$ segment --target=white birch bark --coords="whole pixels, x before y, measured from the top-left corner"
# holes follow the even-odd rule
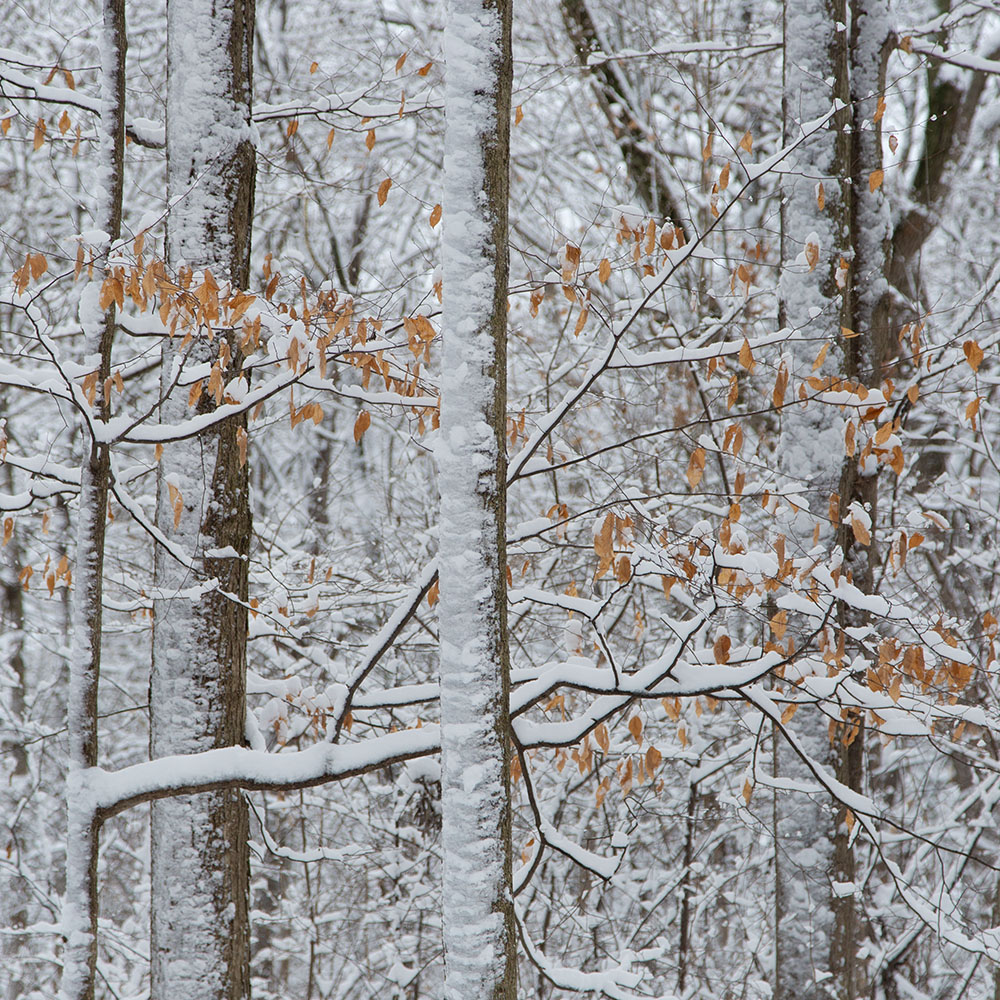
[[[511,887],[509,759],[508,660],[506,639],[505,462],[503,431],[505,412],[505,343],[507,296],[507,204],[511,61],[509,0],[450,0],[446,33],[446,137],[443,268],[444,295],[441,439],[437,453],[440,479],[440,599],[444,941],[446,960],[445,996],[452,1000],[495,1000],[514,997],[516,988],[515,944]]]
[[[234,418],[205,435],[165,445],[159,468],[157,522],[171,540],[194,559],[194,570],[181,566],[161,549],[157,552],[150,701],[152,757],[243,743],[245,719],[246,618],[247,568],[250,528],[247,470],[238,460],[237,434],[244,423]],[[208,268],[222,289],[247,285],[254,181],[254,142],[250,123],[253,0],[169,0],[168,15],[167,153],[168,157],[168,257],[171,268],[191,267],[199,282]],[[249,994],[247,811],[241,792],[233,789],[159,801],[152,805],[152,946],[151,983],[153,1000],[236,1000]],[[180,335],[163,346],[160,420],[168,424],[190,416],[187,389],[175,389],[175,379],[185,365],[216,361],[224,337],[234,355],[224,377],[238,377],[241,358],[234,332],[218,329],[211,340],[201,332],[183,349]],[[198,409],[212,408],[214,400],[203,393]],[[232,546],[240,557],[211,555]]]
[[[61,987],[62,1000],[90,1000],[94,995],[96,970],[98,905],[97,870],[100,821],[87,794],[86,771],[98,762],[97,708],[101,655],[104,550],[110,462],[108,445],[97,442],[86,419],[82,422],[83,456],[78,504],[67,719],[68,742],[66,883],[62,922],[66,942]],[[124,0],[105,0],[102,13],[100,90],[99,147],[94,181],[96,225],[101,234],[92,250],[104,256],[120,235],[122,206],[125,105],[125,65],[126,45]],[[110,403],[104,388],[110,373],[115,304],[102,311],[99,302],[104,266],[95,267],[95,278],[82,291],[80,306],[86,364],[93,364],[98,378],[89,418],[98,423],[110,419]]]

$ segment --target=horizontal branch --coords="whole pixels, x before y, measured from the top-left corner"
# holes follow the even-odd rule
[[[82,793],[89,794],[94,812],[103,820],[140,803],[179,795],[232,788],[255,790],[289,791],[345,779],[437,752],[440,744],[438,726],[429,725],[421,728],[399,731],[349,745],[338,745],[322,742],[301,751],[286,753],[272,753],[240,747],[226,747],[188,755],[173,755],[129,766],[117,771],[94,768],[78,771]]]

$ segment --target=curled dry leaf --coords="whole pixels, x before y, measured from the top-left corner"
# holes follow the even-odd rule
[[[739,386],[738,377],[735,375],[731,377],[730,382],[729,390],[727,398],[727,410],[732,409],[733,405],[738,401]]]
[[[371,421],[370,412],[363,410],[359,413],[354,426],[353,435],[356,444],[360,442],[365,432],[370,425]]]
[[[776,640],[782,640],[787,629],[787,611],[783,609],[775,614],[770,620],[770,628]]]
[[[717,639],[713,645],[713,653],[716,663],[721,664],[725,664],[729,662],[731,647],[731,638],[727,635],[722,635]]]
[[[968,404],[965,410],[965,418],[971,422],[975,429],[975,419],[979,411],[981,399],[982,398],[977,396]]]
[[[629,731],[636,743],[641,747],[643,739],[642,735],[643,727],[641,716],[635,715],[629,720],[628,727]]]
[[[819,262],[820,256],[820,248],[817,243],[810,241],[805,245],[805,258],[810,272],[816,269]]]
[[[967,362],[974,371],[978,370],[984,358],[984,353],[982,349],[975,340],[968,340],[963,344],[963,349]]]
[[[868,527],[860,520],[856,517],[852,516],[851,523],[852,531],[855,539],[860,545],[869,546],[871,543],[871,537]]]
[[[692,453],[686,475],[689,484],[692,489],[696,488],[703,476],[706,460],[706,453],[704,448],[699,447]]]
[[[168,493],[174,517],[174,527],[175,531],[179,526],[183,512],[183,498],[180,490],[174,484],[168,483]]]

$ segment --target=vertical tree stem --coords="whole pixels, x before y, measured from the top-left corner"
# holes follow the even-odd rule
[[[511,77],[510,0],[449,0],[446,36],[446,98],[445,223],[443,257],[444,321],[441,438],[438,454],[441,498],[440,537],[440,609],[444,880],[445,995],[451,1000],[513,1000],[516,994],[516,952],[511,883],[511,815],[509,777],[509,664],[506,631],[505,451],[504,430],[506,404],[507,214]]]

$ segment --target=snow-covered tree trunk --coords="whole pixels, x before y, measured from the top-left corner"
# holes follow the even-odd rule
[[[813,362],[823,342],[831,343],[831,367],[843,362],[844,274],[841,262],[850,256],[848,241],[850,194],[846,182],[849,163],[847,45],[845,0],[786,0],[784,10],[783,120],[786,144],[801,135],[800,124],[825,116],[836,98],[846,105],[826,128],[798,147],[782,185],[780,309],[782,324],[795,332],[784,360],[790,369],[793,392],[811,375]],[[812,793],[780,792],[775,809],[775,1000],[817,1000],[828,995],[829,983],[821,983],[830,970],[835,924],[832,884],[836,868],[836,820],[834,804],[816,782],[811,771],[779,734],[775,741],[776,769],[779,775],[816,788]],[[835,544],[828,513],[841,476],[844,447],[842,423],[837,412],[816,399],[783,408],[778,461],[785,477],[806,487],[795,506],[808,505],[808,513],[798,514],[787,507],[788,531],[792,537],[811,539],[814,521],[822,525],[820,538],[829,552]],[[831,771],[837,768],[838,754],[831,745],[826,719],[818,713],[810,717],[800,716],[792,723],[803,749],[813,761]]]
[[[503,434],[506,402],[507,218],[511,69],[509,0],[450,0],[445,38],[447,118],[444,205],[443,284],[444,294],[441,438],[437,454],[440,480],[440,602],[444,941],[446,958],[446,996],[451,1000],[497,1000],[516,996],[516,946],[511,889],[508,676],[506,629],[505,455]]]
[[[23,588],[16,568],[24,564],[16,534],[8,544],[9,562],[0,567],[0,630],[2,637],[0,648],[0,666],[6,667],[9,678],[5,694],[9,700],[5,708],[12,725],[10,735],[0,739],[0,754],[13,761],[8,783],[13,790],[19,787],[29,774],[29,761],[20,724],[26,719],[28,680],[24,655],[24,621]],[[0,926],[20,929],[28,924],[30,887],[26,879],[14,873],[0,873]],[[27,943],[19,933],[10,933],[0,936],[0,961],[9,973],[3,1000],[19,1000],[27,991],[28,983],[21,973],[23,956],[27,951]],[[13,493],[13,469],[8,465],[5,470],[5,488]],[[8,393],[0,389],[0,412],[8,412]]]
[[[883,186],[880,101],[884,101],[884,77],[890,26],[887,0],[852,0],[850,63],[851,134],[850,237],[851,261],[844,323],[858,335],[845,342],[845,375],[877,390],[882,383],[882,366],[892,350],[890,327],[890,292],[887,278],[888,254],[891,238],[890,219]],[[839,527],[839,541],[855,584],[870,594],[874,588],[873,573],[878,562],[873,533],[871,545],[859,545],[845,516]],[[869,475],[860,475],[858,461],[845,461],[840,492],[843,512],[856,500],[869,508],[873,529],[876,524],[877,477],[873,458]]]
[[[244,742],[245,710],[247,564],[251,527],[247,466],[240,446],[246,420],[232,417],[201,435],[165,444],[159,466],[157,524],[191,563],[186,567],[163,548],[157,550],[151,685],[151,756],[190,753]],[[191,267],[199,284],[208,269],[224,293],[227,280],[235,290],[248,284],[250,232],[255,180],[255,134],[251,125],[253,0],[169,0],[168,15],[167,155],[168,159],[168,259],[172,268]],[[159,801],[152,806],[152,997],[156,1000],[234,1000],[248,995],[248,821],[245,801],[237,789]],[[161,421],[168,425],[192,416],[183,370],[219,362],[225,383],[240,377],[242,356],[235,331],[217,327],[211,338],[194,328],[186,345],[180,332],[163,348]],[[205,391],[193,406],[201,413],[215,408],[215,397]]]
[[[889,334],[887,260],[890,230],[883,192],[880,125],[889,24],[886,0],[838,0],[786,3],[784,100],[786,139],[793,138],[797,122],[820,116],[836,98],[847,105],[834,119],[835,127],[803,146],[783,186],[781,307],[784,321],[804,339],[789,358],[797,382],[809,376],[818,345],[830,343],[829,366],[839,376],[878,389]],[[850,1000],[867,991],[858,957],[860,926],[852,890],[856,871],[845,809],[820,795],[785,797],[777,809],[776,997],[833,995]],[[861,591],[872,593],[877,515],[877,463],[874,456],[845,456],[842,416],[816,398],[791,408],[782,424],[781,450],[784,467],[793,476],[808,468],[808,504],[821,525],[819,538]],[[850,719],[830,737],[825,719],[818,715],[811,730],[804,723],[797,732],[811,759],[833,771],[843,784],[858,790],[864,781],[864,720]],[[809,769],[782,747],[780,773],[809,781]],[[864,614],[840,604],[835,623],[843,629],[865,625]],[[850,738],[842,738],[855,721],[859,724]],[[828,972],[833,980],[816,984]]]
[[[887,0],[851,0],[849,63],[848,67],[851,111],[849,226],[850,269],[845,291],[844,325],[857,334],[844,342],[844,375],[876,390],[882,383],[882,365],[890,350],[890,296],[887,278],[891,228],[883,187],[881,131],[886,61],[891,32]],[[844,569],[864,594],[874,593],[877,563],[878,463],[863,451],[844,460],[839,489],[840,504],[837,543],[842,553]],[[835,921],[830,963],[839,995],[850,1000],[868,993],[863,963],[858,958],[861,930],[854,894],[845,892],[834,900]],[[839,749],[837,778],[844,784],[859,791],[864,780],[864,719],[857,719],[858,731],[853,741]],[[839,807],[837,817],[834,880],[843,885],[855,884],[855,861],[846,824],[846,808]],[[841,628],[861,628],[869,622],[866,613],[843,604],[837,610]],[[857,504],[866,512],[870,523],[867,542],[853,531],[851,511]],[[861,651],[848,649],[849,659]]]
[[[62,924],[66,942],[61,990],[63,1000],[90,1000],[94,995],[96,970],[98,905],[97,872],[100,821],[87,796],[86,771],[98,762],[97,719],[101,659],[104,552],[110,473],[110,449],[95,430],[110,419],[109,381],[115,320],[115,302],[101,309],[101,286],[108,252],[120,236],[124,169],[125,73],[126,47],[125,0],[104,0],[101,42],[99,145],[93,188],[96,195],[95,219],[98,232],[87,241],[99,256],[94,278],[82,291],[79,311],[84,337],[84,364],[93,365],[96,375],[92,399],[79,399],[90,411],[82,425],[83,460],[78,504],[67,719],[70,769],[67,778],[67,827],[66,882]]]

